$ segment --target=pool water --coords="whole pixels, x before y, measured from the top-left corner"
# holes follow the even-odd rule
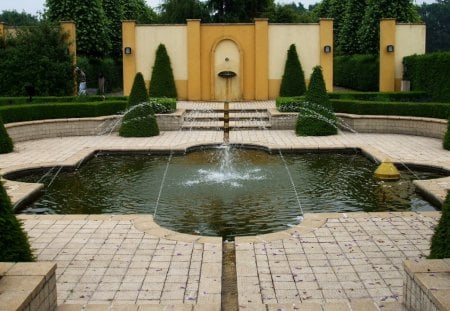
[[[441,177],[434,173],[402,171],[400,181],[386,182],[377,180],[372,176],[377,165],[361,155],[328,153],[308,154],[270,154],[260,150],[219,148],[194,151],[185,155],[128,155],[124,156],[100,154],[85,163],[77,170],[70,172],[61,172],[56,176],[49,174],[42,179],[43,173],[22,177],[20,181],[35,182],[39,180],[46,185],[44,193],[35,203],[23,210],[23,213],[54,214],[137,214],[142,213],[154,215],[156,222],[162,226],[179,232],[229,238],[236,236],[260,234],[278,231],[294,226],[299,222],[303,213],[327,212],[382,211],[415,211],[434,210],[433,206],[416,193],[412,180]]]

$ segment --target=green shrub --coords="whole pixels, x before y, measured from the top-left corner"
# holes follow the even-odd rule
[[[0,118],[0,154],[3,154],[8,153],[13,151],[13,143],[4,125],[1,116]]]
[[[159,135],[159,130],[158,126],[152,107],[151,103],[141,103],[130,108],[124,116],[122,122],[121,126],[119,130],[119,135],[123,137],[148,137],[155,136]]]
[[[431,241],[430,254],[429,259],[437,259],[450,258],[450,204],[450,192],[449,192],[444,203],[442,207],[442,214]]]
[[[444,149],[449,150],[450,150],[450,117],[448,120],[448,126],[447,131],[444,137],[443,144]]]
[[[164,45],[160,44],[157,49],[156,53],[155,62],[153,67],[149,89],[149,97],[160,97],[177,98],[177,92],[173,73],[171,65],[171,62],[166,49]]]
[[[333,92],[328,94],[331,100],[336,99],[350,100],[373,101],[377,101],[381,102],[385,101],[398,102],[429,102],[431,99],[429,95],[425,92],[419,91],[414,92]]]
[[[281,112],[300,112],[303,106],[304,100],[305,102],[305,97],[303,96],[299,96],[295,97],[277,97],[276,102],[276,106],[278,111]]]
[[[407,70],[404,78],[411,81],[411,89],[415,91],[425,91],[431,95],[433,101],[450,102],[450,52],[443,52],[439,53],[432,53],[421,55],[416,55],[405,57],[403,61]]]
[[[446,103],[419,103],[397,102],[382,102],[368,101],[346,100],[331,100],[334,112],[366,115],[392,115],[405,116],[424,117],[446,119],[450,116],[450,104]]]
[[[113,100],[119,100],[126,101],[128,97],[124,96],[106,96],[108,97],[100,96],[91,96],[64,96],[58,97],[54,96],[44,97],[45,96],[39,97],[33,97],[32,103],[28,102],[28,97],[0,97],[0,106],[12,105],[29,104],[36,104],[58,103],[81,102],[93,102]]]
[[[0,262],[29,262],[34,260],[29,243],[28,238],[22,227],[21,222],[17,219],[8,196],[2,182],[0,182]]]
[[[323,77],[322,71],[320,66],[316,66],[313,70],[308,90],[305,96],[305,101],[302,110],[299,114],[296,126],[296,134],[302,136],[324,136],[337,134],[336,117],[332,109],[326,90],[325,83]]]
[[[291,45],[288,51],[285,65],[284,74],[283,73],[280,89],[280,96],[284,97],[299,96],[304,95],[306,90],[306,86],[305,82],[304,73],[297,53],[295,44],[291,44]]]
[[[120,100],[112,100],[110,101],[99,102],[65,103],[37,104],[29,104],[5,106],[0,106],[0,115],[5,123],[39,120],[49,119],[70,118],[93,117],[112,115],[117,114],[125,110],[126,106],[126,101]]]
[[[360,91],[377,91],[379,88],[379,62],[378,55],[354,55],[350,56],[338,56],[334,58],[334,85]]]
[[[148,96],[146,88],[144,79],[142,73],[138,72],[135,76],[130,94],[128,100],[128,108],[132,107],[141,103],[148,102]]]
[[[159,114],[167,114],[172,113],[177,110],[176,109],[176,99],[174,98],[150,98],[149,101],[152,106],[154,113]]]

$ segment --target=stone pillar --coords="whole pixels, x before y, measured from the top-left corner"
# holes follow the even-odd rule
[[[187,56],[188,62],[187,66],[188,68],[188,100],[201,100],[201,28],[201,19],[188,19],[187,22]]]
[[[255,100],[267,100],[269,95],[268,70],[268,50],[269,46],[268,37],[268,18],[256,18],[255,21]]]
[[[123,93],[126,97],[130,94],[136,72],[136,21],[122,21],[122,42],[123,64]]]
[[[379,92],[390,92],[395,91],[395,66],[396,32],[396,19],[387,18],[380,21],[380,49],[379,56],[380,54],[379,65]]]
[[[320,58],[320,64],[322,68],[323,75],[327,91],[332,93],[333,89],[333,52],[334,48],[333,43],[333,19],[325,18],[321,18],[319,22],[320,30],[319,29],[320,37],[320,44],[319,48]]]
[[[77,50],[76,39],[76,25],[74,21],[62,21],[60,22],[61,32],[67,35],[63,38],[65,38],[65,42],[68,46],[69,54],[71,55],[73,64],[75,67],[77,60],[77,55],[76,48]],[[74,74],[74,80],[73,95],[76,96],[78,91],[76,79]]]

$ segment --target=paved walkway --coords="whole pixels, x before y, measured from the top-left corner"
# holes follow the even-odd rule
[[[289,231],[261,236],[236,239],[236,255],[239,303],[243,310],[276,310],[282,307],[289,311],[301,302],[311,310],[350,310],[349,302],[359,303],[359,299],[370,299],[383,309],[394,308],[389,302],[402,301],[402,264],[403,259],[420,259],[428,254],[430,236],[439,216],[438,212],[425,213],[390,213],[308,214],[303,223]],[[150,216],[112,216],[108,215],[86,216],[22,216],[38,260],[55,260],[58,265],[58,302],[66,304],[76,304],[72,310],[79,309],[85,304],[182,304],[203,306],[205,310],[220,310],[222,247],[220,240],[177,234],[154,224]],[[96,137],[68,137],[17,143],[13,153],[0,156],[0,174],[21,168],[59,166],[64,165],[76,166],[96,150],[183,151],[193,146],[223,143],[223,132],[194,131],[190,132],[163,132],[159,137],[145,138],[121,138],[115,135]],[[356,148],[379,160],[389,157],[396,162],[432,165],[450,170],[450,152],[442,149],[440,140],[415,136],[341,133],[330,137],[298,137],[291,131],[238,131],[230,133],[230,144],[258,145],[272,150],[348,148]],[[450,185],[449,177],[423,184],[442,199]],[[7,181],[7,191],[16,202],[29,190],[25,185]]]

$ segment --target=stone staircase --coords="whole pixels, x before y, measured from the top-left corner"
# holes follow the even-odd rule
[[[202,130],[223,131],[227,126],[231,131],[236,130],[259,130],[270,129],[269,115],[266,109],[243,108],[241,109],[230,109],[227,111],[221,108],[215,108],[213,109],[206,109],[202,110],[198,109],[187,109],[183,119],[182,130]]]

